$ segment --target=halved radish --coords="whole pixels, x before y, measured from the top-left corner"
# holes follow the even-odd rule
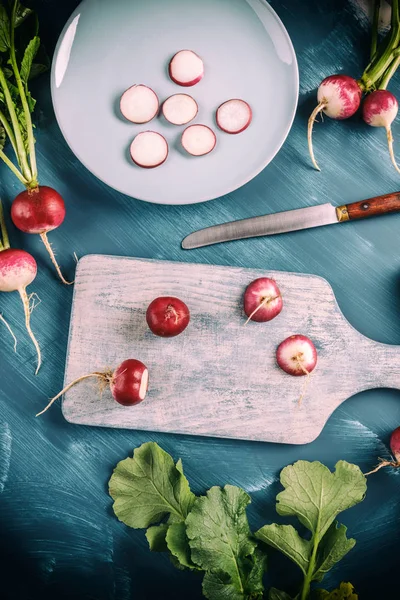
[[[140,133],[135,137],[130,146],[130,154],[133,161],[137,165],[144,168],[152,168],[160,166],[166,159],[168,155],[168,144],[165,138],[159,133],[152,131],[146,131]]]
[[[162,106],[162,111],[166,120],[175,125],[182,125],[187,123],[194,119],[198,112],[198,106],[196,101],[188,94],[175,94],[165,100]]]
[[[250,124],[252,120],[252,109],[248,103],[239,99],[230,99],[218,107],[216,114],[216,120],[218,127],[226,133],[235,134],[243,132]]]
[[[159,101],[155,92],[150,88],[144,85],[141,84],[137,85],[133,85],[125,91],[121,97],[120,104],[120,110],[124,117],[130,121],[137,124],[142,124],[148,122],[154,118],[158,112],[159,108]]]
[[[191,125],[184,130],[181,140],[182,145],[188,153],[194,156],[201,156],[210,153],[214,148],[216,144],[216,135],[210,128],[204,125]]]
[[[190,50],[181,50],[173,56],[169,64],[169,74],[171,79],[177,84],[186,87],[192,86],[198,83],[204,77],[204,65],[202,59],[197,54]]]

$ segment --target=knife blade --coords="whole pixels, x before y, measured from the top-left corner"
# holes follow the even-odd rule
[[[190,234],[182,240],[182,249],[193,249],[227,241],[272,235],[312,228],[391,213],[400,212],[400,191],[337,207],[329,203],[244,219],[205,228]]]

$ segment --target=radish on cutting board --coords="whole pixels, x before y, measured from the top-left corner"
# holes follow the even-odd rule
[[[149,169],[157,167],[163,164],[167,158],[169,150],[167,140],[160,134],[153,131],[146,131],[140,133],[135,137],[130,146],[130,154],[134,163],[140,167]]]
[[[35,415],[40,416],[50,408],[54,402],[76,384],[88,378],[97,378],[99,382],[99,390],[101,393],[104,387],[109,386],[110,390],[115,401],[124,406],[133,406],[143,401],[147,393],[149,376],[147,367],[140,361],[136,359],[127,359],[120,364],[114,371],[94,372],[79,377],[63,388],[63,390],[53,397],[45,408]]]
[[[194,156],[202,156],[210,153],[215,148],[216,142],[216,136],[212,129],[207,126],[200,124],[196,125],[191,125],[184,130],[181,140],[182,145],[188,153]]]
[[[188,123],[195,118],[198,112],[198,106],[196,101],[189,94],[175,94],[165,100],[162,106],[162,112],[166,120],[175,125],[183,125]]]
[[[175,337],[184,331],[190,322],[190,312],[186,304],[178,298],[170,296],[165,296],[154,299],[147,308],[146,317],[147,324],[153,333],[161,337]]]
[[[202,59],[194,52],[190,50],[181,50],[174,55],[169,64],[169,74],[171,79],[177,84],[181,86],[188,87],[195,85],[204,77],[204,65]]]
[[[282,297],[278,285],[272,278],[258,278],[249,284],[244,295],[244,312],[248,318],[246,324],[251,320],[257,322],[267,322],[275,318],[282,311],[283,303]]]
[[[282,342],[278,347],[276,354],[277,360],[279,367],[287,373],[293,376],[308,376],[314,369],[317,363],[317,351],[312,341],[307,336],[297,334],[289,337]]]
[[[137,124],[141,124],[149,122],[157,115],[159,108],[159,101],[155,92],[150,88],[142,84],[134,85],[127,89],[122,95],[120,101],[120,108],[121,112],[126,119]]]
[[[252,110],[249,104],[243,100],[239,99],[231,99],[220,105],[216,113],[216,121],[219,128],[223,131],[230,134],[237,134],[242,132],[248,128],[252,120]]]

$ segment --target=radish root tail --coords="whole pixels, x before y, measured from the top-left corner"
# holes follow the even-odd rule
[[[388,147],[391,160],[394,166],[398,173],[400,173],[400,169],[398,165],[397,164],[394,153],[393,144],[393,137],[390,126],[386,129],[387,135]]]
[[[14,343],[13,348],[14,346],[14,352],[18,351],[17,350],[17,339],[11,327],[1,313],[0,316],[0,321],[2,321],[4,325],[5,325],[13,339]]]
[[[275,300],[276,300],[281,296],[277,296],[270,298],[271,297],[266,297],[259,305],[249,316],[244,325],[247,325],[255,314],[264,306]]]
[[[321,170],[316,161],[313,148],[312,138],[313,126],[319,113],[323,111],[327,107],[327,103],[325,101],[321,101],[315,108],[311,114],[308,121],[308,133],[307,135],[309,152],[311,160],[315,169],[319,171]]]
[[[36,418],[37,417],[43,414],[52,406],[54,402],[64,394],[75,385],[80,382],[86,379],[94,377],[99,378],[101,386],[106,385],[111,381],[112,375],[112,371],[103,373],[101,372],[94,372],[80,377],[76,379],[66,386],[54,397],[50,401],[47,405],[43,410],[36,414]]]
[[[20,296],[24,307],[25,323],[26,329],[35,347],[37,354],[37,367],[35,373],[36,375],[40,369],[41,363],[41,352],[40,347],[32,331],[30,324],[30,320],[31,312],[29,299],[26,292],[25,288],[19,290]]]
[[[298,401],[298,406],[300,406],[305,396],[311,375],[311,373],[305,368],[300,359],[300,355],[297,358],[297,363],[300,369],[302,370],[306,377],[303,383],[303,386],[302,391],[300,397]]]
[[[377,467],[374,469],[364,474],[364,476],[367,476],[372,474],[378,471],[382,468],[388,466],[396,467],[400,467],[400,463],[399,463],[395,461],[389,461],[381,459],[379,459],[380,461]]]
[[[75,282],[74,281],[70,282],[65,279],[62,273],[55,256],[54,252],[50,243],[47,236],[47,233],[41,233],[40,236],[42,240],[53,264],[61,281],[65,284],[67,285],[71,285]]]

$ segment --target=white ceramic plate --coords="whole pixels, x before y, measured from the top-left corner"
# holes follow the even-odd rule
[[[52,74],[52,96],[58,123],[73,152],[90,171],[113,188],[138,199],[165,204],[187,204],[209,200],[231,192],[255,177],[275,156],[289,132],[296,111],[298,92],[298,72],[295,54],[289,36],[280,20],[265,0],[84,0],[71,16],[60,37],[53,61]],[[173,93],[184,92],[193,95],[200,108],[194,123],[203,123],[213,128],[217,135],[217,146],[211,154],[201,157],[191,157],[181,148],[180,137],[184,128],[168,124],[160,116],[145,125],[134,125],[123,118],[119,110],[119,100],[123,90],[136,83],[143,83],[155,90],[161,102]],[[148,170],[135,166],[129,156],[129,146],[136,133],[150,129],[162,133],[169,143],[170,151],[167,161],[160,167]],[[202,57],[205,65],[205,75],[201,82],[190,88],[183,88],[173,83],[168,76],[168,62],[175,52],[185,48],[190,48]],[[215,121],[215,110],[221,103],[231,98],[243,98],[253,109],[253,123],[244,133],[231,135],[218,130]]]

